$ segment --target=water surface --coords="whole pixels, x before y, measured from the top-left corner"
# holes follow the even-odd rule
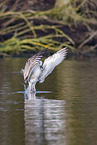
[[[49,93],[38,92],[36,95],[29,94],[26,98],[25,96],[23,83],[24,83],[22,75],[20,74],[20,70],[24,67],[26,60],[25,58],[7,58],[3,59],[0,59],[0,145],[31,145],[88,145],[97,145],[97,66],[96,61],[81,61],[65,60],[46,78],[45,82],[41,84],[37,84],[37,91],[53,91]]]

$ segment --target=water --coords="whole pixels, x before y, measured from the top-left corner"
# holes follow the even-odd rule
[[[97,66],[96,61],[75,61],[67,60],[63,62],[46,78],[45,82],[41,84],[37,84],[37,89],[38,93],[35,95],[30,94],[25,96],[23,83],[24,83],[22,75],[20,73],[21,68],[25,65],[26,59],[24,58],[8,58],[4,59],[0,59],[0,145],[60,145],[97,145]]]

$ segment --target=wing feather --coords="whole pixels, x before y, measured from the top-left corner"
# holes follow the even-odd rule
[[[67,47],[64,48],[55,53],[51,56],[46,59],[45,60],[43,65],[43,69],[40,79],[40,83],[42,83],[47,76],[53,71],[55,67],[63,61],[66,56],[67,52],[67,48],[66,50]]]
[[[39,62],[41,59],[45,54],[47,50],[46,48],[45,50],[41,51],[37,54],[36,54],[30,58],[28,60],[25,65],[25,68],[23,69],[22,70],[24,77],[24,79],[26,82],[27,78],[31,77],[28,75],[30,75],[32,71]]]

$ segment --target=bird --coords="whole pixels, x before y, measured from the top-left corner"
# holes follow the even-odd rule
[[[45,59],[43,63],[42,60],[42,56],[43,58],[46,53],[48,49],[45,49],[34,55],[30,58],[27,61],[25,65],[24,69],[21,70],[23,74],[25,83],[29,82],[28,83],[28,87],[31,93],[32,92],[36,92],[35,86],[37,82],[42,83],[44,82],[46,77],[53,71],[55,67],[61,63],[64,59],[65,58],[66,58],[67,51],[67,47],[63,48],[60,50],[56,52],[52,55]]]

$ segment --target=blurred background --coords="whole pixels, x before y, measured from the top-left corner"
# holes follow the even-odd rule
[[[85,56],[88,57],[95,57],[97,54],[97,1],[95,0],[40,0],[24,0],[26,1],[20,0],[0,0],[0,56],[17,55],[24,55],[24,56],[33,52],[33,53],[43,49],[48,48],[51,50],[57,50],[62,48],[66,46],[69,48],[69,53],[73,53],[75,57],[82,58]]]

